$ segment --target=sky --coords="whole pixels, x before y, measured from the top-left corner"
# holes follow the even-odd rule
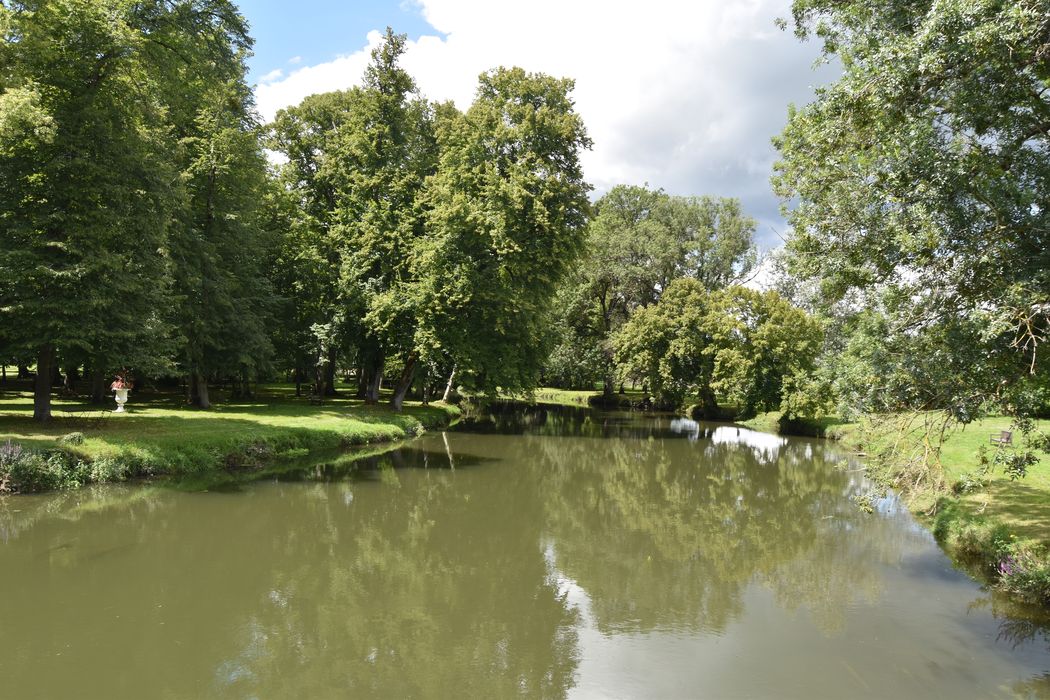
[[[598,196],[616,184],[647,184],[677,195],[714,195],[740,198],[746,211],[760,222],[756,238],[765,251],[778,245],[787,228],[768,181],[777,155],[769,140],[784,128],[789,103],[804,104],[813,99],[813,88],[836,78],[834,66],[813,68],[821,52],[815,42],[804,43],[774,25],[777,17],[789,17],[790,0],[497,0],[297,0],[242,0],[239,4],[257,42],[250,64],[258,107],[264,119],[314,93],[343,89],[359,83],[370,54],[386,25],[409,36],[409,46],[401,63],[415,78],[422,94],[433,100],[453,99],[462,110],[470,105],[480,72],[499,66],[516,66],[576,80],[575,101],[595,146],[583,156],[585,175]]]

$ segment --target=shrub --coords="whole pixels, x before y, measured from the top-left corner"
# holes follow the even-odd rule
[[[29,450],[9,441],[0,448],[0,490],[11,492],[30,492],[79,487],[90,479],[90,467],[81,460],[61,450],[52,450],[44,452]]]
[[[1044,603],[1050,602],[1050,563],[1044,553],[1026,545],[1019,545],[1009,553],[1002,557],[997,567],[1001,587],[1005,590],[1035,602]]]
[[[83,433],[79,432],[72,432],[58,438],[58,444],[75,446],[83,444],[85,437]]]

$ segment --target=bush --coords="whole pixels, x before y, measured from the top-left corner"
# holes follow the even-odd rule
[[[58,444],[75,446],[83,444],[85,437],[83,433],[79,432],[72,432],[58,438]]]
[[[20,493],[79,487],[90,479],[90,467],[74,456],[59,450],[52,450],[44,452],[29,450],[9,441],[0,448],[0,491]]]
[[[1001,559],[997,567],[1001,588],[1034,602],[1045,603],[1050,602],[1050,564],[1043,552],[1024,545],[1020,545]]]

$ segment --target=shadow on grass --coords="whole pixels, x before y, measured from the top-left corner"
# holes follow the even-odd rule
[[[988,506],[984,509],[983,514],[1009,521],[1011,527],[1019,536],[1029,537],[1050,543],[1050,494],[1045,490],[1019,482],[994,482],[985,489],[984,493],[989,499]],[[969,502],[971,507],[980,510],[983,499],[980,495]]]
[[[360,400],[335,399],[321,406],[286,400],[258,400],[222,403],[207,411],[187,406],[171,394],[140,394],[130,404],[126,414],[102,416],[111,409],[79,401],[56,399],[53,405],[53,420],[48,423],[33,422],[31,397],[23,393],[13,395],[9,392],[0,397],[0,435],[16,439],[28,445],[45,445],[57,437],[73,431],[108,441],[133,442],[143,439],[155,440],[180,439],[212,433],[218,438],[233,437],[246,431],[261,430],[265,431],[305,429],[340,434],[354,433],[355,423],[390,426],[404,432],[414,431],[418,421],[430,427],[446,423],[451,416],[441,407],[407,405],[401,413],[384,406],[366,406]],[[70,417],[68,411],[87,411],[90,417],[104,416],[97,424],[78,414]]]

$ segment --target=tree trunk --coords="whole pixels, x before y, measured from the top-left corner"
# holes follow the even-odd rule
[[[368,368],[369,367],[368,363],[363,360],[358,364],[357,371],[357,389],[355,395],[356,398],[363,399],[367,396],[368,385],[369,381]]]
[[[91,386],[91,402],[95,404],[104,404],[106,391],[105,382],[105,375],[100,362],[92,371]]]
[[[196,406],[203,409],[210,409],[211,405],[209,397],[208,385],[206,377],[198,370],[194,370],[191,376],[191,403]]]
[[[385,361],[383,357],[379,356],[374,362],[373,373],[369,379],[365,400],[366,404],[377,404],[379,400],[379,394],[382,383]]]
[[[604,401],[607,405],[613,402],[615,393],[614,359],[610,348],[603,348],[603,353],[605,357],[605,367],[603,373],[603,397]]]
[[[391,404],[394,409],[398,411],[402,410],[403,403],[405,396],[412,384],[418,357],[417,353],[413,352],[407,357],[406,362],[395,389]]]
[[[700,395],[703,417],[710,420],[717,419],[720,412],[714,392],[709,386],[704,386],[701,390]]]
[[[301,397],[302,393],[302,383],[303,373],[301,369],[297,364],[294,370],[294,378],[296,389],[295,397]]]
[[[6,384],[7,380],[6,365],[0,360],[0,383]]]
[[[338,395],[336,388],[336,364],[337,352],[335,348],[330,348],[328,355],[328,361],[324,369],[325,374],[324,389],[324,396],[334,397]]]
[[[77,371],[77,367],[67,367],[64,372],[63,391],[68,395],[75,395],[76,391]]]
[[[443,402],[448,402],[453,388],[453,383],[457,368],[455,364],[450,373],[448,380],[442,399]]]
[[[52,345],[45,345],[38,351],[37,371],[35,384],[34,401],[34,419],[41,422],[47,422],[51,420],[51,402],[52,374],[55,351]]]

